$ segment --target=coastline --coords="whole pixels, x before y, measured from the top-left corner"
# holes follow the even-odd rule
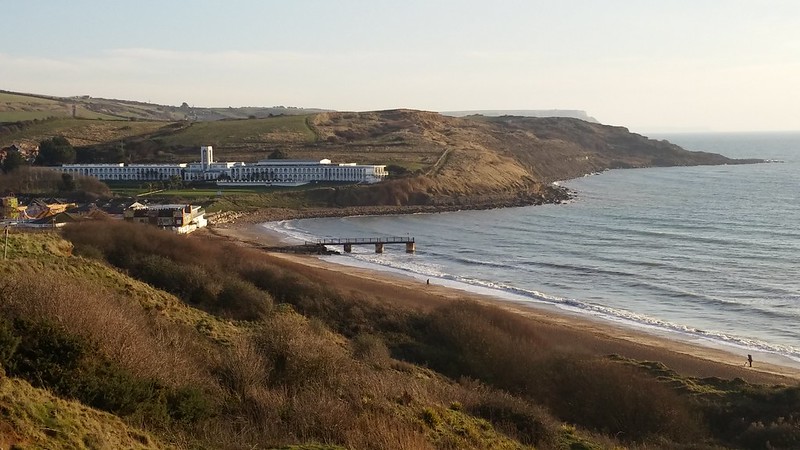
[[[564,310],[551,305],[515,301],[488,294],[472,292],[437,284],[428,285],[413,276],[342,264],[312,256],[275,253],[265,253],[272,263],[289,269],[298,268],[340,291],[369,295],[381,301],[421,310],[431,310],[449,302],[465,299],[495,306],[524,316],[534,321],[555,348],[571,353],[600,356],[615,355],[641,361],[658,361],[684,376],[698,377],[741,378],[751,383],[768,384],[797,384],[800,380],[800,365],[780,355],[754,353],[754,368],[743,367],[748,351],[736,352],[734,348],[694,339],[682,338],[669,333],[643,329]],[[215,226],[208,231],[213,235],[245,245],[260,247],[286,244],[285,237],[250,220],[242,222]]]

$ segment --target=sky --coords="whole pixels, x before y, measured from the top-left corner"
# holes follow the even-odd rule
[[[436,111],[524,109],[580,109],[606,124],[625,126],[637,132],[694,131],[800,131],[800,2],[793,0],[741,1],[737,0],[475,1],[428,0],[180,1],[3,0],[3,32],[0,41],[0,89],[58,96],[87,95],[174,105],[213,106],[293,106],[355,111],[407,108]]]

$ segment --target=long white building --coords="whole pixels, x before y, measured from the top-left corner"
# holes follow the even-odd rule
[[[213,148],[209,146],[202,146],[200,162],[171,164],[65,164],[54,169],[75,175],[91,176],[102,180],[117,181],[164,181],[176,176],[185,181],[216,181],[221,184],[226,183],[292,185],[329,181],[361,183],[375,183],[381,181],[388,175],[385,165],[362,165],[354,163],[332,163],[328,158],[317,161],[297,160],[262,160],[256,163],[232,162],[213,162]]]

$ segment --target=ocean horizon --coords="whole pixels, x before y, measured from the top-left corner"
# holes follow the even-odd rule
[[[324,257],[328,261],[402,275],[525,305],[552,308],[701,345],[790,366],[800,366],[800,272],[795,261],[800,253],[800,203],[796,198],[795,175],[800,167],[800,132],[794,133],[700,133],[653,135],[692,150],[718,153],[734,158],[758,158],[781,163],[612,170],[600,174],[559,182],[577,195],[567,204],[427,214],[306,219],[266,223],[265,228],[297,241],[336,237],[414,236],[417,241],[417,253],[407,255],[402,246],[387,246],[384,254],[376,254],[371,246],[354,246],[352,254]]]

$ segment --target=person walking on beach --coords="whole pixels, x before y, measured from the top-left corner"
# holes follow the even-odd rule
[[[752,367],[752,361],[753,363],[752,355],[748,354],[747,357],[747,363],[749,367]]]
[[[430,281],[428,278],[426,281],[427,286],[428,285],[430,285]]]

